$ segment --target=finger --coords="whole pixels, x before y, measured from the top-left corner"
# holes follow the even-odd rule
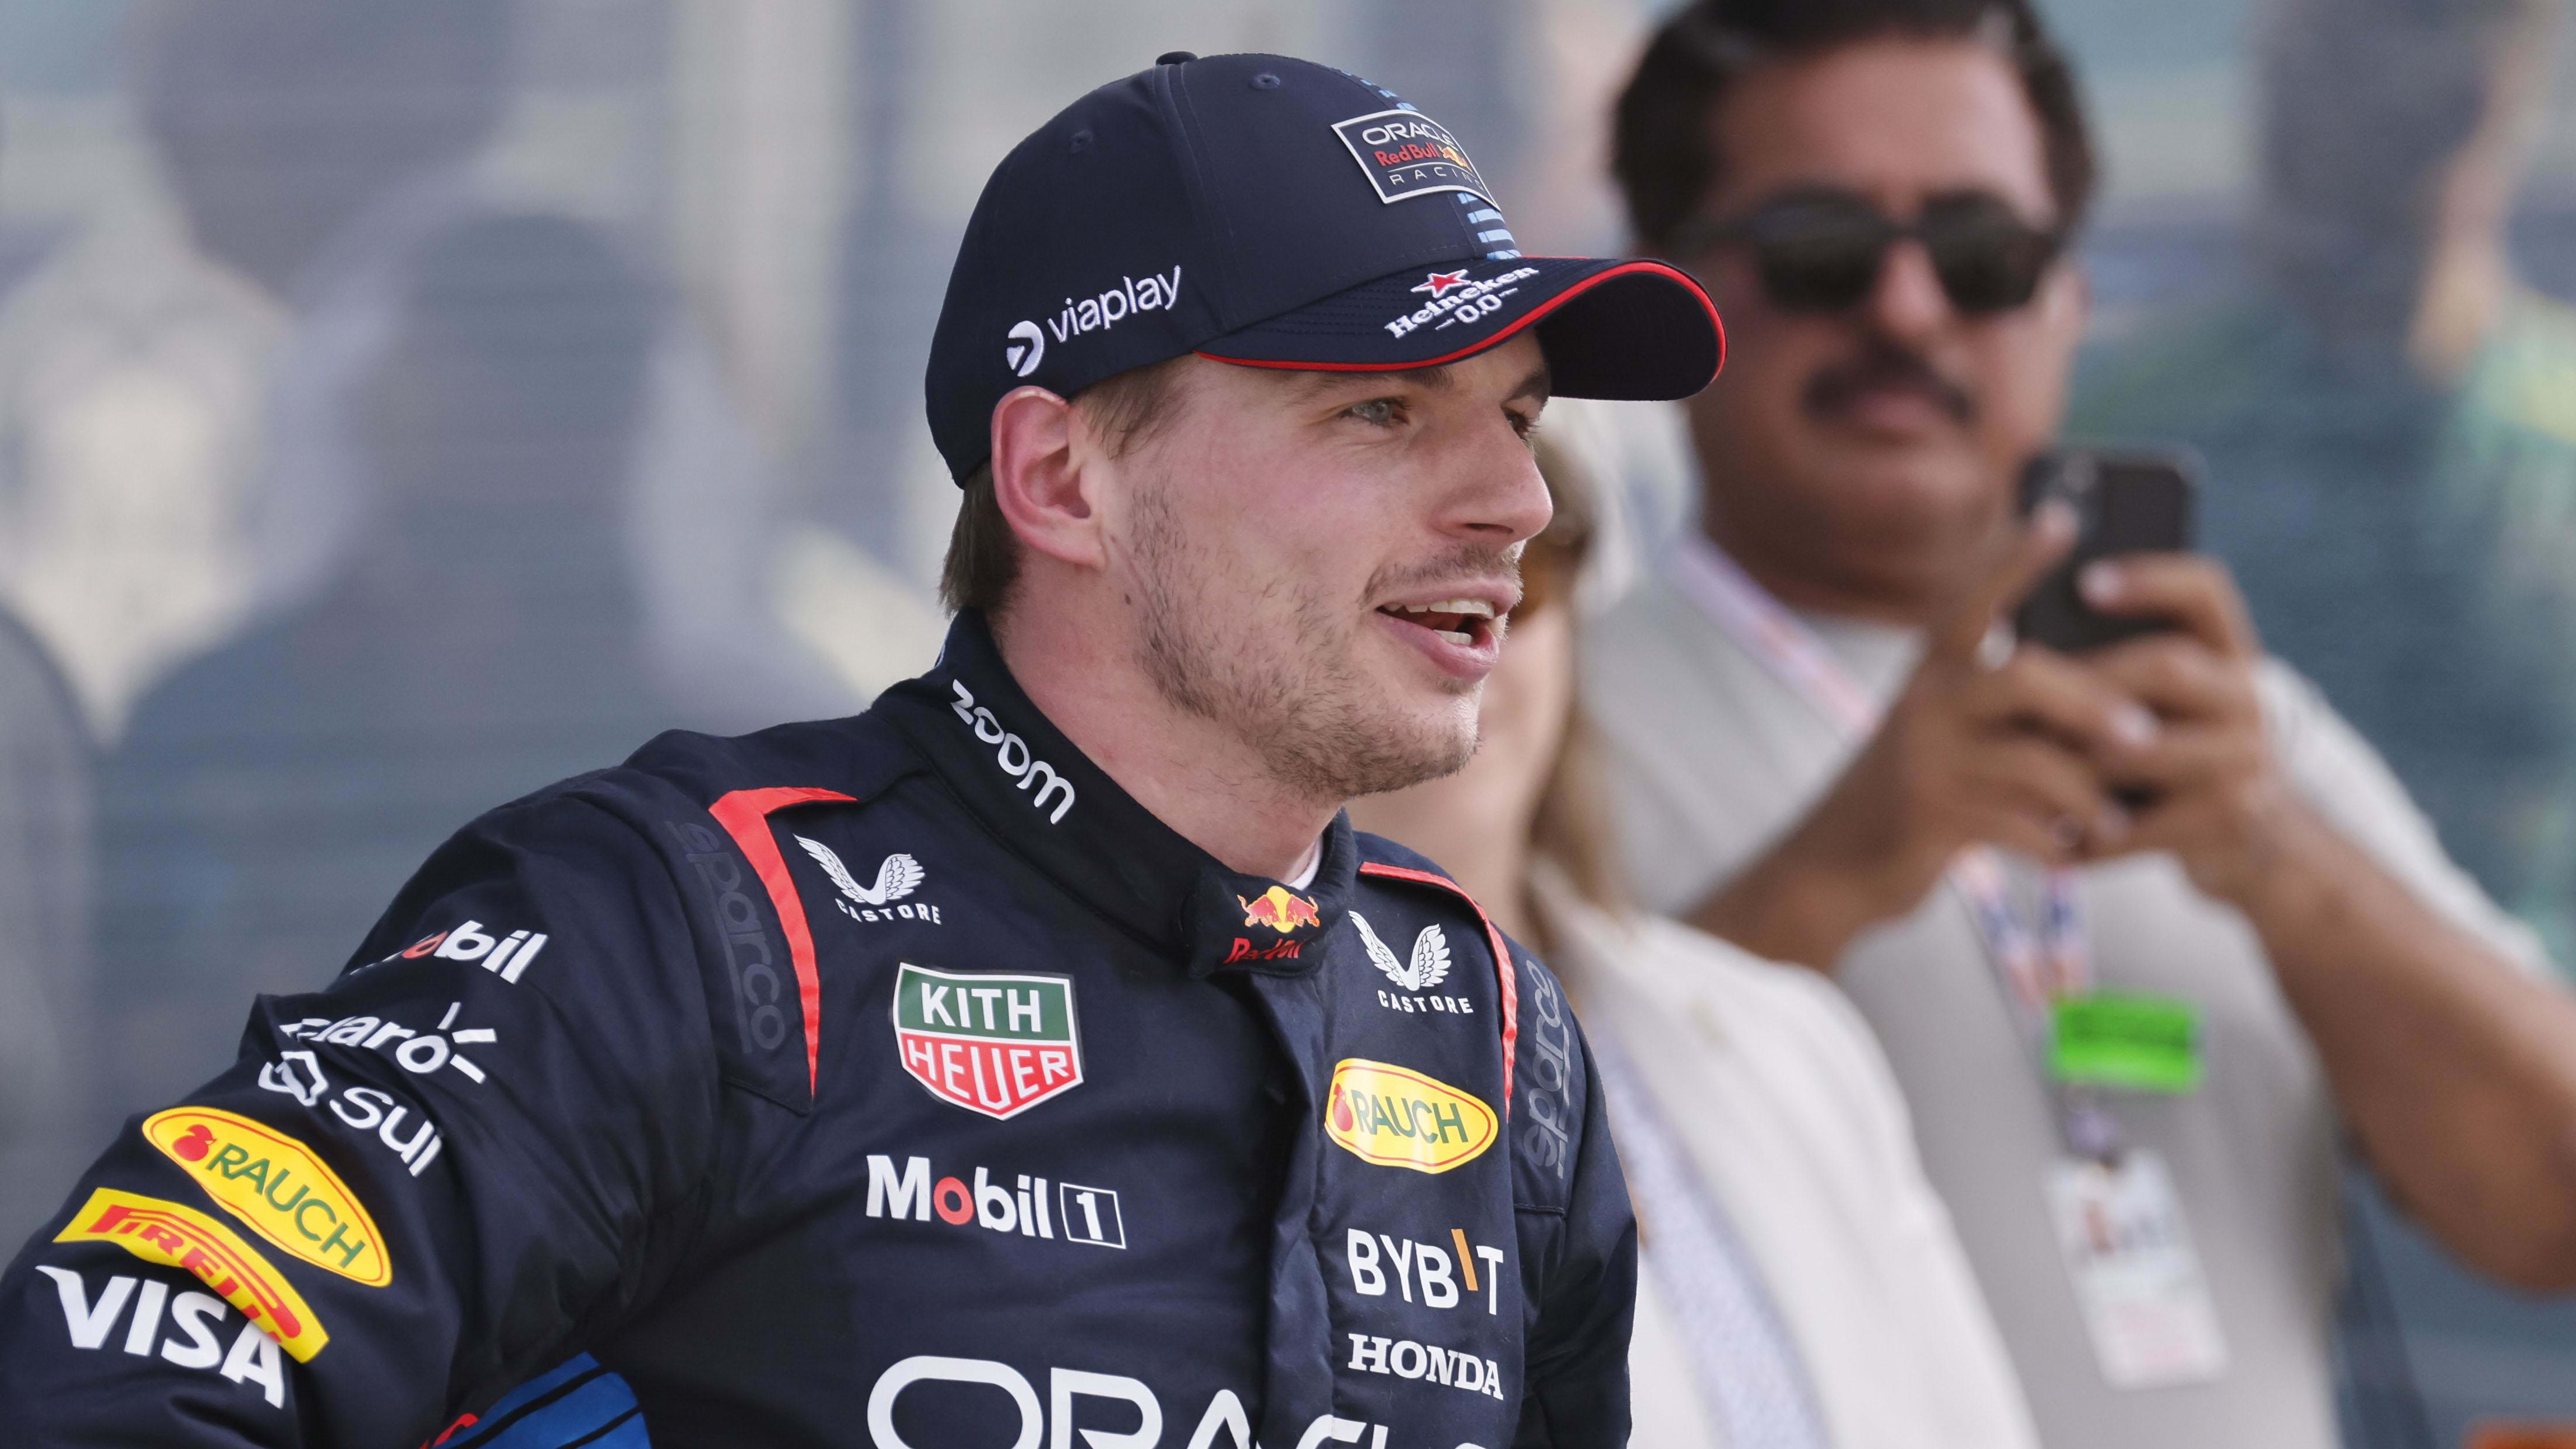
[[[2238,729],[2168,728],[2152,744],[2103,763],[2102,776],[2120,788],[2149,791],[2161,799],[2176,799],[2225,781],[2244,779],[2264,768],[2266,744],[2258,733]]]
[[[1963,790],[1973,801],[2010,802],[2013,808],[2044,821],[2071,819],[2091,829],[2114,805],[2098,773],[2084,760],[2048,738],[2027,735],[1980,744],[1964,763],[1959,779]]]
[[[2071,864],[2082,856],[2085,838],[2081,829],[2061,828],[2066,817],[2038,816],[2007,808],[1987,807],[1972,812],[1965,818],[1966,836],[1975,843],[2004,849],[2051,866]]]
[[[1973,660],[1994,623],[2014,607],[2059,562],[2075,538],[2077,522],[2073,508],[2058,499],[2041,504],[1999,565],[1976,584],[1933,629],[1927,651],[1963,665]]]
[[[2118,846],[2121,853],[2164,851],[2180,854],[2222,835],[2222,802],[2205,795],[2183,795],[2139,812],[2127,837]]]
[[[2113,687],[2145,705],[2167,721],[2233,721],[2259,725],[2260,707],[2248,661],[2216,654],[2196,638],[2180,634],[2162,634],[2123,641],[2089,655],[2085,662]]]
[[[2090,753],[2105,755],[2148,743],[2160,727],[2153,713],[2090,666],[2041,646],[2023,646],[2004,667],[1978,677],[1965,692],[1961,703],[1971,720],[1990,729],[2001,727],[2038,728]]]
[[[2241,595],[2223,565],[2204,555],[2176,553],[2140,553],[2096,560],[2081,570],[2077,584],[2086,603],[2107,614],[2167,618],[2211,649],[2232,658],[2251,659],[2259,653],[2259,642]]]

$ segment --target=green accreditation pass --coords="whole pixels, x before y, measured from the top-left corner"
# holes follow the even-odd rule
[[[2050,1076],[2061,1083],[2121,1090],[2186,1094],[2199,1088],[2203,1073],[2203,1049],[2198,1008],[2178,998],[2140,994],[2093,993],[2057,998],[2052,1004],[2047,1064]]]

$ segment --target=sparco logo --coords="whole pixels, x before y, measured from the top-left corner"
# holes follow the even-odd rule
[[[1569,1127],[1575,1119],[1572,1099],[1572,1035],[1558,987],[1534,959],[1523,958],[1524,999],[1530,1002],[1533,1022],[1526,1035],[1537,1053],[1536,1070],[1522,1078],[1530,1125],[1523,1137],[1538,1167],[1552,1167],[1561,1181],[1567,1176],[1571,1150]]]
[[[1050,796],[1060,791],[1062,797],[1048,818],[1050,823],[1059,823],[1076,802],[1075,788],[1048,763],[1037,759],[1021,736],[1004,730],[989,708],[978,706],[973,695],[962,682],[952,680],[952,711],[971,728],[979,741],[997,746],[995,758],[1000,768],[1018,782],[1017,789],[1028,790],[1035,786],[1032,803],[1043,811]]]
[[[700,879],[709,910],[720,930],[736,1006],[736,1022],[743,1052],[776,1048],[786,1039],[788,1028],[780,1002],[783,990],[769,934],[755,904],[743,890],[744,872],[740,859],[707,827],[666,820],[665,827],[683,847],[683,856]]]

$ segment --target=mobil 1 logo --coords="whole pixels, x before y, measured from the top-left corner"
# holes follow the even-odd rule
[[[1051,1184],[1046,1177],[1016,1174],[1016,1183],[981,1166],[973,1167],[971,1180],[963,1175],[937,1176],[928,1157],[908,1156],[899,1171],[891,1155],[868,1155],[869,1176],[866,1216],[929,1222],[933,1217],[952,1226],[974,1225],[991,1231],[1119,1249],[1128,1247],[1117,1190],[1066,1182]]]

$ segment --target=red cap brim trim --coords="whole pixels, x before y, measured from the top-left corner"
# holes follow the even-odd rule
[[[1725,331],[1715,305],[1695,278],[1667,263],[1635,259],[1587,276],[1482,340],[1446,354],[1422,360],[1378,363],[1346,363],[1236,358],[1199,348],[1195,355],[1233,365],[1272,369],[1372,373],[1413,371],[1446,365],[1500,345],[1599,285],[1619,277],[1640,274],[1657,274],[1682,284],[1703,309],[1717,342],[1717,367],[1712,372],[1722,371],[1726,355]]]

